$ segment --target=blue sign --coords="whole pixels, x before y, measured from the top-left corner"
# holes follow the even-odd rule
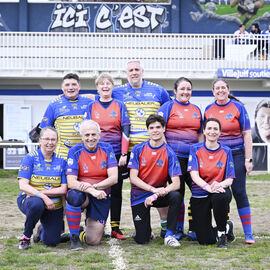
[[[253,79],[264,79],[262,78],[270,79],[270,69],[243,69],[225,68],[220,68],[217,70],[217,74],[218,78],[227,78],[244,79],[248,79],[246,78]]]

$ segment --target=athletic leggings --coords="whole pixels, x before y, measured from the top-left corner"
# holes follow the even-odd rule
[[[229,204],[231,200],[232,196],[231,192],[229,188],[225,188],[226,193],[212,193],[207,196],[209,197],[200,198],[196,198],[192,197],[190,201],[193,219],[193,224],[197,237],[199,243],[203,245],[206,244],[212,244],[216,243],[217,230],[220,231],[226,231],[226,226],[229,209]],[[213,208],[213,213],[217,226],[215,229],[212,225],[212,210]]]
[[[234,179],[231,187],[233,195],[236,201],[237,207],[239,209],[249,206],[249,202],[248,197],[246,191],[246,177],[245,158],[245,154],[244,149],[241,149],[237,150],[232,150],[232,154],[234,162],[235,170],[235,179]]]
[[[42,199],[38,197],[33,197],[33,196],[26,198],[26,195],[22,195],[17,198],[17,203],[19,208],[26,216],[25,226],[24,231],[24,235],[30,238],[32,235],[35,227],[39,220],[40,220],[42,227],[40,237],[42,242],[48,246],[56,246],[60,241],[60,237],[62,228],[63,214],[63,208],[55,210],[49,210],[45,208],[45,205]]]

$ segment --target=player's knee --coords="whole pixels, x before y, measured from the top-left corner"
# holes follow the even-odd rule
[[[93,236],[92,234],[92,236],[86,235],[85,238],[85,240],[88,245],[95,246],[100,244],[101,242],[102,237],[97,236]]]
[[[86,194],[83,192],[77,190],[71,189],[73,190],[69,190],[66,197],[67,202],[72,206],[73,206],[77,207],[82,205],[86,199]]]
[[[171,191],[170,194],[170,201],[174,204],[180,205],[182,201],[182,194],[181,196],[180,192],[176,191]]]
[[[32,214],[34,211],[34,213],[38,212],[43,211],[45,207],[44,204],[43,200],[39,198],[33,197],[32,196],[32,200],[30,205],[29,206],[29,210]]]

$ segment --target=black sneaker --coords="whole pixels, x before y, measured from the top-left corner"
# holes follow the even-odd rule
[[[38,227],[37,232],[33,237],[33,241],[34,243],[38,243],[41,239],[40,240],[40,235],[42,227],[41,223]]]
[[[62,233],[60,237],[60,241],[61,243],[65,243],[69,241],[70,241],[70,233],[68,232],[66,233]]]
[[[233,223],[232,221],[228,221],[227,224],[229,225],[229,229],[227,233],[226,234],[227,242],[232,243],[230,242],[234,242],[236,238],[233,232]]]
[[[166,230],[161,229],[160,232],[160,236],[163,240],[164,239],[166,234]]]
[[[79,250],[83,249],[82,244],[80,240],[78,235],[75,234],[74,233],[70,239],[71,246],[71,250]]]
[[[218,248],[227,249],[226,239],[226,235],[224,234],[223,234],[219,237],[217,237],[218,242],[217,245]]]
[[[19,249],[21,250],[25,250],[29,248],[30,246],[30,239],[28,239],[24,238],[20,240]]]

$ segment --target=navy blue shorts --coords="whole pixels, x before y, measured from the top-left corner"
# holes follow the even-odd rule
[[[107,218],[109,213],[111,200],[110,195],[108,195],[107,199],[98,199],[89,194],[87,194],[89,201],[89,203],[87,207],[86,208],[86,215],[87,219],[89,217],[99,222],[105,226]]]

